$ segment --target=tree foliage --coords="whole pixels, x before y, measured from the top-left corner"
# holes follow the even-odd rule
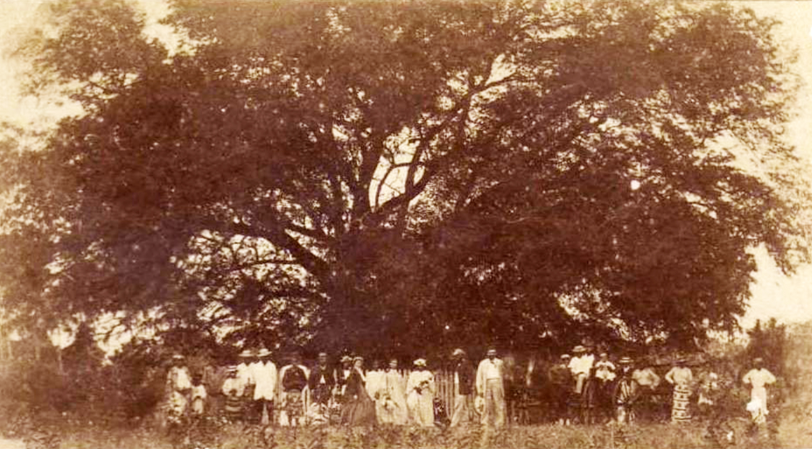
[[[49,6],[53,19],[19,51],[32,63],[31,91],[57,87],[83,106],[84,114],[63,119],[40,151],[19,152],[6,190],[10,199],[3,245],[4,302],[23,322],[33,316],[50,326],[69,317],[121,312],[134,323],[145,316],[223,334],[226,340],[411,352],[460,342],[526,344],[546,335],[564,344],[582,332],[624,339],[669,338],[684,346],[712,329],[730,329],[743,312],[755,263],[747,248],[764,243],[784,270],[806,254],[792,199],[782,193],[793,184],[794,151],[781,139],[792,82],[772,34],[774,22],[732,5],[619,1],[573,2],[454,1],[320,2],[175,0],[166,21],[183,41],[174,48],[144,35],[144,17],[125,0],[59,1]],[[747,159],[769,168],[757,174],[745,169]]]

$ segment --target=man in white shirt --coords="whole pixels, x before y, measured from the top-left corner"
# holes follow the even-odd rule
[[[497,428],[504,426],[505,422],[506,409],[504,389],[504,365],[502,360],[496,358],[497,353],[493,347],[487,350],[487,358],[481,361],[478,367],[476,379],[477,396],[484,397],[484,412],[482,415],[482,425],[487,426],[492,425]]]
[[[238,381],[242,386],[245,398],[250,398],[253,393],[253,387],[255,383],[249,365],[253,362],[254,356],[254,352],[249,349],[244,349],[239,355],[240,362],[237,366],[237,377]]]
[[[589,376],[594,362],[594,356],[590,354],[585,354],[586,350],[583,346],[579,345],[573,349],[574,357],[570,360],[569,367],[576,381],[575,390],[576,395],[580,395],[582,391],[584,383]]]
[[[248,366],[254,383],[252,415],[253,420],[262,424],[266,424],[272,422],[274,400],[276,392],[277,376],[277,369],[274,363],[270,359],[271,352],[267,349],[263,347],[258,351],[256,360]]]
[[[751,401],[748,405],[748,410],[752,413],[754,421],[758,424],[763,424],[766,420],[766,415],[768,414],[766,385],[773,384],[777,380],[773,374],[764,367],[763,358],[757,357],[754,361],[755,368],[747,372],[743,378],[743,383],[751,385]]]

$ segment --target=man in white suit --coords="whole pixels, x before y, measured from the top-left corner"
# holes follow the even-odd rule
[[[255,386],[253,396],[252,419],[264,425],[272,422],[274,401],[276,392],[277,378],[277,368],[270,358],[271,352],[267,349],[263,347],[258,351],[256,359],[249,367]]]
[[[504,388],[504,365],[503,361],[497,358],[497,352],[493,347],[487,350],[487,357],[481,361],[478,367],[476,378],[476,383],[477,395],[484,398],[484,412],[482,415],[482,424],[485,426],[492,426],[498,428],[505,426],[506,406]]]

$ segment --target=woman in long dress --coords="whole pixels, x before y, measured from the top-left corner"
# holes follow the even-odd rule
[[[378,392],[378,397],[376,403],[376,412],[379,423],[383,424],[402,425],[406,425],[408,418],[408,412],[406,404],[406,399],[404,391],[404,382],[402,377],[397,370],[398,363],[396,359],[391,359],[388,366],[382,378],[382,385]]]
[[[674,367],[665,375],[665,380],[674,386],[673,395],[672,412],[671,417],[672,423],[677,423],[686,422],[691,420],[691,413],[689,408],[690,398],[692,393],[691,386],[693,379],[692,371],[685,364],[685,358],[678,358]]]
[[[363,371],[363,357],[356,357],[353,361],[353,367],[346,381],[345,397],[347,401],[345,405],[345,412],[342,416],[342,424],[346,424],[350,426],[363,426],[372,425],[376,423],[375,410],[375,403],[369,395],[365,387],[366,381],[366,377]]]
[[[174,355],[172,359],[173,364],[167,374],[166,391],[165,420],[165,424],[170,431],[180,426],[186,416],[189,399],[188,396],[192,388],[189,372],[184,363],[184,357],[181,355]]]
[[[435,390],[434,376],[426,367],[426,361],[423,359],[419,359],[414,362],[416,369],[410,373],[407,383],[407,405],[409,412],[409,418],[410,422],[418,426],[425,427],[434,427],[434,413],[433,402]]]

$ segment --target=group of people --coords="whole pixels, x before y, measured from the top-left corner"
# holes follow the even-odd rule
[[[365,425],[380,424],[434,426],[435,389],[434,376],[427,368],[425,359],[415,360],[413,369],[405,380],[398,368],[398,361],[393,358],[385,369],[365,370],[363,357],[343,356],[338,367],[330,364],[326,353],[319,353],[316,365],[310,368],[302,364],[301,358],[297,353],[291,356],[289,363],[278,369],[266,348],[255,351],[246,350],[239,354],[240,363],[225,369],[226,377],[219,392],[224,396],[224,415],[228,420],[287,426],[336,423],[351,425]],[[205,415],[208,392],[201,383],[202,375],[190,376],[182,355],[175,355],[167,377],[164,413],[166,425],[175,426],[187,419]]]
[[[630,357],[620,357],[617,367],[604,351],[596,358],[589,349],[580,345],[573,348],[574,357],[567,354],[561,355],[561,363],[551,368],[549,378],[556,388],[554,409],[558,411],[559,422],[566,424],[576,418],[583,420],[588,415],[575,413],[589,407],[604,413],[604,418],[621,423],[626,423],[635,420],[640,407],[647,397],[652,397],[664,379],[670,387],[671,393],[670,419],[672,423],[682,423],[692,420],[692,410],[697,409],[707,417],[718,416],[722,411],[719,406],[722,396],[729,393],[733,385],[729,383],[723,383],[720,375],[709,368],[696,377],[687,363],[687,358],[683,356],[675,357],[673,365],[661,379],[652,366],[636,365]],[[742,377],[741,382],[751,389],[750,401],[746,405],[746,410],[750,412],[754,423],[763,424],[768,413],[766,388],[777,381],[774,375],[764,367],[763,359],[758,357],[753,360],[754,367]],[[698,392],[698,398],[692,398]]]
[[[239,353],[240,364],[228,367],[219,392],[225,397],[224,414],[229,420],[288,426],[311,424],[339,424],[353,426],[380,425],[408,425],[432,427],[438,424],[456,427],[477,422],[487,427],[500,428],[509,421],[508,404],[511,396],[505,390],[519,384],[532,385],[542,375],[550,393],[545,398],[556,422],[567,425],[576,420],[587,422],[578,411],[596,404],[604,404],[605,418],[620,423],[633,422],[642,396],[658,388],[662,380],[652,367],[635,366],[631,357],[620,357],[615,365],[605,351],[594,356],[592,348],[579,345],[573,348],[573,356],[563,353],[557,363],[544,372],[531,362],[523,379],[518,379],[498,356],[494,348],[488,349],[485,358],[475,367],[463,349],[455,349],[451,355],[454,399],[450,419],[444,420],[442,402],[436,397],[437,385],[425,359],[417,359],[407,375],[402,375],[396,359],[389,360],[385,367],[377,365],[366,370],[363,357],[343,356],[337,365],[331,364],[326,353],[320,353],[313,368],[306,367],[298,354],[293,354],[288,364],[277,369],[267,348]],[[679,357],[663,379],[672,386],[671,421],[677,423],[691,420],[692,394],[699,391],[698,407],[712,410],[721,387],[717,373],[705,372],[696,380],[685,358]],[[175,425],[190,417],[205,416],[208,393],[198,372],[190,377],[182,356],[176,355],[167,377],[166,422]],[[763,367],[763,360],[756,358],[755,366],[741,380],[752,387],[751,400],[747,407],[756,422],[764,423],[768,412],[766,386],[776,382],[775,377]]]

